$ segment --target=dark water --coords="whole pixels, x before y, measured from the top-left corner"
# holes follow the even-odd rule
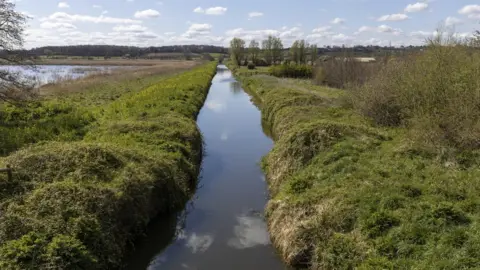
[[[252,104],[249,97],[235,80],[225,66],[219,66],[205,104],[199,115],[198,124],[204,136],[206,154],[202,166],[201,182],[196,194],[182,213],[169,219],[162,218],[153,222],[149,228],[148,235],[138,246],[128,263],[127,269],[281,269],[285,269],[270,243],[263,214],[268,195],[264,176],[259,165],[262,157],[272,149],[272,142],[262,131],[260,111]]]

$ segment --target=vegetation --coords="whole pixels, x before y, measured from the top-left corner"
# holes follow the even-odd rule
[[[235,38],[231,40],[230,45],[230,55],[232,59],[232,60],[235,64],[236,65],[242,65],[242,60],[244,59],[245,49],[245,41],[241,39],[237,38]]]
[[[267,39],[262,42],[262,48],[266,62],[270,65],[274,65],[278,62],[282,60],[283,52],[283,44],[280,38],[279,37],[275,37],[270,35]]]
[[[9,181],[0,174],[0,206],[2,214],[0,218],[0,269],[107,269],[120,267],[123,253],[136,235],[140,233],[152,217],[182,207],[195,187],[202,150],[201,135],[196,127],[195,118],[204,101],[212,78],[216,70],[216,63],[212,62],[206,65],[169,78],[148,80],[152,85],[141,91],[134,91],[128,87],[142,87],[133,80],[116,94],[112,88],[113,100],[104,99],[101,105],[93,102],[101,96],[92,87],[86,92],[73,92],[70,105],[66,103],[68,96],[60,97],[55,101],[41,102],[39,107],[30,108],[19,114],[27,121],[38,121],[38,125],[52,122],[52,127],[61,127],[56,130],[45,130],[56,135],[44,138],[45,142],[25,147],[0,160],[0,168],[9,163],[14,169],[13,179]],[[69,134],[73,131],[81,130],[81,134]],[[71,142],[63,142],[63,136],[67,137]],[[82,98],[88,100],[82,103]]]
[[[267,209],[268,224],[272,240],[288,264],[316,269],[480,269],[480,233],[480,176],[477,138],[478,114],[477,96],[480,85],[478,51],[466,46],[433,43],[422,53],[405,59],[388,61],[385,68],[362,86],[341,90],[314,85],[310,81],[279,78],[263,75],[245,77],[237,70],[246,88],[261,101],[262,115],[276,143],[274,149],[263,161],[271,194]]]
[[[311,78],[313,74],[313,70],[311,66],[307,65],[293,64],[288,64],[284,64],[270,67],[270,75],[277,77],[301,78]]]
[[[26,16],[19,12],[15,11],[15,4],[6,0],[0,0],[0,30],[1,34],[0,50],[3,54],[0,54],[0,63],[5,64],[19,64],[22,62],[20,57],[13,52],[16,48],[23,46],[24,41],[22,36],[24,31],[26,20]],[[23,77],[20,72],[14,72],[6,70],[0,70],[0,102],[16,102],[23,101],[34,95],[33,88],[33,83]]]

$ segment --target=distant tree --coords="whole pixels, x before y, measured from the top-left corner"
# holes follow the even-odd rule
[[[278,63],[277,62],[282,60],[283,52],[283,44],[280,38],[279,37],[275,37],[270,35],[267,39],[262,42],[262,48],[264,52],[265,59],[269,65],[274,64]]]
[[[248,51],[249,51],[250,58],[253,64],[257,63],[258,57],[260,53],[260,44],[256,40],[252,40],[250,43]]]
[[[51,58],[53,54],[54,54],[52,50],[48,49],[45,49],[44,52],[45,55],[47,55],[47,58]]]
[[[24,42],[23,35],[27,17],[21,13],[15,10],[15,4],[8,0],[0,0],[0,51],[2,51],[2,55],[0,57],[0,61],[4,63],[17,64],[23,64],[24,62],[23,55],[19,51],[22,47]],[[14,102],[21,101],[30,97],[33,93],[34,85],[32,81],[27,79],[19,72],[12,72],[5,69],[0,71],[0,100],[10,102]]]
[[[297,61],[301,64],[306,64],[307,58],[307,49],[309,45],[308,44],[305,40],[302,40],[298,41],[298,57],[299,61]]]
[[[280,38],[278,37],[273,37],[272,44],[272,60],[274,64],[275,64],[283,59],[283,44]]]
[[[230,55],[235,64],[236,65],[240,65],[242,64],[242,60],[244,56],[245,52],[245,41],[239,38],[235,38],[231,40],[230,45]]]
[[[310,47],[310,60],[313,66],[313,64],[317,62],[318,56],[318,49],[316,44],[312,44]]]
[[[292,45],[290,49],[290,60],[296,63],[297,65],[299,62],[299,46],[298,41],[295,41]]]

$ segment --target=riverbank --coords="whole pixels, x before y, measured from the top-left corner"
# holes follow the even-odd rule
[[[480,185],[480,170],[475,166],[458,166],[423,154],[407,142],[407,131],[403,128],[377,128],[352,108],[347,91],[312,85],[309,81],[277,78],[265,75],[247,76],[237,73],[245,88],[259,99],[263,119],[271,129],[275,144],[274,149],[263,159],[263,166],[266,173],[271,197],[266,210],[270,234],[274,244],[288,264],[315,269],[413,269],[459,269],[479,267],[480,249],[479,225],[480,209],[479,197]],[[465,160],[476,161],[472,156],[466,156]]]
[[[12,182],[0,175],[2,190],[0,226],[0,269],[33,269],[44,268],[73,269],[103,269],[119,267],[125,251],[136,236],[140,234],[152,218],[181,208],[195,189],[201,159],[202,145],[201,135],[196,126],[195,119],[206,97],[210,83],[216,71],[216,63],[212,62],[174,76],[150,76],[144,80],[129,78],[131,83],[101,94],[99,86],[91,86],[88,91],[73,91],[72,96],[63,96],[34,104],[26,108],[8,108],[2,112],[2,123],[11,128],[11,135],[17,135],[19,131],[33,129],[30,137],[40,143],[27,146],[28,138],[15,145],[6,157],[0,160],[0,167],[10,163],[14,170]],[[12,121],[14,115],[22,117],[24,126],[18,129]],[[141,86],[148,87],[140,91]]]

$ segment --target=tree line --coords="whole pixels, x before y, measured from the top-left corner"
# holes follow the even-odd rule
[[[262,41],[260,47],[260,42],[253,40],[250,43],[248,47],[246,47],[246,43],[243,39],[237,38],[232,39],[230,43],[230,55],[232,60],[237,65],[246,65],[250,62],[256,65],[273,65],[283,61],[289,62],[293,62],[297,64],[303,64],[312,63],[316,61],[318,57],[318,50],[317,45],[313,44],[311,45],[305,40],[296,40],[289,49],[285,49],[282,40],[278,37],[269,35],[268,38]]]
[[[70,56],[101,57],[122,57],[128,55],[132,57],[140,57],[144,55],[155,53],[174,53],[193,54],[216,53],[224,54],[228,53],[228,49],[219,46],[207,45],[183,45],[163,46],[157,47],[153,46],[144,48],[133,46],[98,45],[75,45],[71,46],[45,46],[22,51],[25,54],[32,56],[39,56],[44,55],[51,56],[55,55]]]

